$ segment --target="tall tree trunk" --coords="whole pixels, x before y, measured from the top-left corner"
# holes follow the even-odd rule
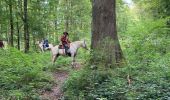
[[[9,41],[9,34],[8,29],[9,31],[9,26],[7,26],[6,31],[6,39],[8,46],[10,44]]]
[[[116,11],[115,13],[116,0],[93,0],[92,5],[93,5],[92,8],[92,39],[91,48],[94,50],[95,54],[94,61],[96,57],[96,55],[100,55],[100,57],[104,57],[105,57],[105,62],[103,63],[110,64],[108,65],[115,63],[113,64],[117,63],[121,62],[121,61],[123,58],[122,50],[121,50],[117,34],[116,25]]]
[[[65,15],[65,31],[68,31],[69,27],[69,15],[68,17],[69,14],[69,10],[68,12],[69,8],[68,10],[69,6],[69,2],[68,4],[69,1],[68,0],[65,1],[66,3],[65,7],[66,5]]]
[[[25,48],[25,52],[26,54],[29,50],[29,38],[28,25],[27,12],[27,0],[24,0],[24,36]]]
[[[16,16],[17,20],[17,47],[19,51],[20,49],[20,34],[19,21],[19,17],[18,19],[19,15],[21,17],[19,14],[19,12],[22,12],[21,8],[22,10],[22,2],[23,1],[19,0],[18,0],[17,4],[18,2],[17,9],[18,12]]]
[[[68,31],[69,27],[69,23],[68,19],[69,21],[68,15],[66,15],[65,22],[65,31]]]
[[[13,41],[14,28],[13,21],[13,15],[12,2],[13,1],[9,0],[9,4],[10,16],[10,45],[13,47],[14,46]]]
[[[17,47],[19,51],[20,49],[20,35],[19,26],[18,23],[19,25],[18,20],[18,16],[17,18]]]

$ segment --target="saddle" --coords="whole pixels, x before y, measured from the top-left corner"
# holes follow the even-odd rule
[[[58,49],[69,49],[70,47],[68,44],[65,48],[65,46],[61,44],[58,46]]]
[[[59,45],[58,48],[59,49],[65,49],[63,45]]]
[[[66,55],[71,56],[71,54],[72,53],[68,52],[69,48],[69,46],[65,47],[64,45],[60,45],[59,44],[58,49],[65,49],[65,51]]]

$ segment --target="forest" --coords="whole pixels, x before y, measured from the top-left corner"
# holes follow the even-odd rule
[[[170,0],[0,0],[0,100],[170,100]]]

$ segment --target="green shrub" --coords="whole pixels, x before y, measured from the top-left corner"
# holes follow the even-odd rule
[[[102,60],[102,56],[97,56],[99,57],[97,66],[92,66],[93,70],[86,68],[78,72],[73,72],[63,87],[64,95],[66,99],[73,100],[137,100],[157,100],[155,99],[162,100],[167,100],[170,96],[170,82],[169,84],[170,78],[170,45],[169,47],[170,41],[169,28],[165,28],[168,26],[165,26],[166,19],[154,20],[149,19],[147,20],[143,20],[135,23],[135,25],[131,25],[134,27],[127,27],[131,29],[124,34],[120,34],[124,37],[121,41],[121,47],[122,45],[124,55],[126,59],[127,63],[123,68],[119,68],[111,67],[115,69],[106,68],[102,63],[106,63]],[[130,77],[131,83],[129,86],[127,78],[128,74]],[[92,65],[90,65],[85,67],[88,67]]]
[[[1,94],[0,99],[4,99],[2,98],[9,99],[14,99],[12,100],[19,99],[33,99],[38,98],[38,90],[42,89],[53,82],[51,75],[47,73],[43,72],[43,70],[42,70],[45,64],[49,62],[48,57],[49,53],[48,56],[46,53],[41,55],[36,53],[33,53],[25,54],[15,49],[11,48],[4,50],[0,49],[0,57],[1,55],[0,62],[0,88],[1,86],[0,92]]]

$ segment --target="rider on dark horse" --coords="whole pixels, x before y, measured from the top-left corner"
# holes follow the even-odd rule
[[[69,52],[68,50],[70,46],[69,47],[70,42],[68,38],[69,35],[68,32],[63,32],[63,35],[60,40],[61,40],[62,44],[62,45],[65,49],[66,54],[70,53]]]
[[[48,41],[49,40],[45,39],[43,41],[43,48],[45,48],[49,47]]]

